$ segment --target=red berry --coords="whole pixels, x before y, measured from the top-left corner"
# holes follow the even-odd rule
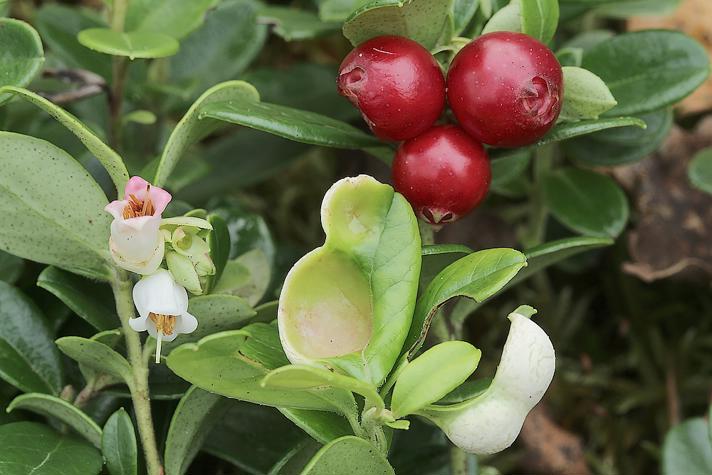
[[[561,110],[563,94],[563,77],[561,67],[554,54],[544,44],[529,36],[520,33],[506,32],[495,32],[481,36],[463,48],[454,59],[449,70],[447,81],[449,103],[461,126],[476,139],[486,144],[498,147],[519,147],[532,144],[545,135],[555,123]]]
[[[486,197],[491,179],[491,171],[488,157],[483,146],[474,140],[459,127],[453,125],[435,126],[421,135],[402,144],[398,150],[393,165],[393,178],[395,189],[407,199],[421,218],[430,223],[437,225],[455,221],[472,210]]]
[[[428,130],[439,117],[445,107],[445,82],[442,71],[433,56],[418,43],[407,38],[396,36],[380,36],[364,42],[349,53],[342,63],[339,70],[338,85],[339,93],[349,99],[361,112],[365,120],[375,135],[382,139],[398,141],[410,139]]]

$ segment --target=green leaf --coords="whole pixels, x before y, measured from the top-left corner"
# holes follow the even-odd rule
[[[259,101],[259,95],[254,87],[243,81],[230,81],[216,85],[208,90],[198,98],[174,129],[165,146],[153,182],[155,186],[164,186],[179,160],[188,148],[217,129],[222,123],[216,120],[199,118],[201,108],[213,102],[219,102],[239,99],[247,96],[250,100]]]
[[[639,119],[644,121],[648,126],[644,129],[631,127],[612,129],[595,133],[564,143],[564,149],[568,157],[572,158],[577,164],[588,167],[613,166],[620,166],[636,162],[646,157],[658,149],[664,141],[673,125],[674,116],[670,108],[640,116]]]
[[[20,277],[24,269],[24,260],[18,257],[0,250],[0,280],[13,285]]]
[[[103,209],[107,202],[105,195],[98,185],[77,161],[50,143],[30,137],[7,132],[0,132],[0,168],[4,171],[0,176],[0,213],[11,226],[1,226],[0,231],[0,248],[17,256],[60,267],[91,278],[107,280],[110,268],[107,242],[110,217]]]
[[[510,184],[514,182],[523,175],[528,168],[531,161],[531,151],[526,149],[521,149],[498,158],[491,160],[492,179],[491,186],[492,190],[496,192],[502,192]]]
[[[696,154],[689,166],[688,171],[688,176],[693,186],[707,193],[712,194],[712,148],[707,148]]]
[[[40,71],[44,62],[44,54],[41,40],[37,32],[28,24],[19,20],[8,18],[0,18],[0,42],[3,46],[2,60],[0,62],[0,86],[16,86],[23,87],[28,85]],[[6,94],[0,93],[0,105],[10,99]]]
[[[395,475],[394,471],[388,462],[372,444],[363,439],[352,436],[347,436],[336,440],[326,445],[314,456],[301,473],[301,475],[332,475],[337,473],[341,475]]]
[[[341,24],[334,22],[324,22],[314,13],[296,8],[275,6],[268,7],[263,7],[259,12],[259,22],[272,26],[272,31],[286,41],[302,40],[311,39],[338,31]]]
[[[617,237],[624,229],[628,221],[629,211],[627,198],[615,181],[608,177],[594,172],[572,168],[562,168],[545,176],[543,184],[545,204],[557,220],[574,231],[592,236],[609,237]]]
[[[57,397],[44,394],[34,393],[19,395],[7,406],[7,413],[17,409],[29,411],[48,417],[53,417],[68,425],[96,447],[101,449],[102,430],[90,417],[75,406]]]
[[[404,370],[399,375],[394,388],[391,407],[396,419],[413,413],[441,399],[463,383],[477,368],[481,355],[481,351],[468,343],[460,341],[449,341],[437,345],[429,349],[406,365]]]
[[[302,430],[314,439],[321,443],[325,444],[345,435],[351,435],[354,431],[345,418],[332,412],[309,410],[291,409],[279,408],[280,412]]]
[[[270,264],[264,252],[260,249],[254,249],[233,260],[228,261],[226,268],[221,279],[212,291],[217,294],[225,294],[238,296],[244,298],[251,305],[256,305],[263,297],[268,287],[271,277],[271,273]]]
[[[412,311],[416,298],[421,259],[421,245],[417,222],[409,203],[391,188],[366,175],[340,180],[327,192],[322,207],[322,225],[326,233],[325,244],[306,255],[293,267],[285,281],[280,298],[279,321],[282,342],[293,363],[317,363],[378,386],[385,378],[397,360],[411,323]]]
[[[666,435],[662,450],[662,475],[701,474],[712,473],[712,446],[710,442],[709,427],[704,418],[695,418],[686,421],[672,428]]]
[[[628,17],[640,15],[645,16],[657,15],[662,16],[668,14],[672,14],[679,5],[681,0],[621,0],[613,2],[609,0],[594,0],[592,3],[601,5],[595,9],[595,13],[615,18],[627,19]]]
[[[450,16],[453,23],[453,32],[452,36],[455,37],[460,36],[465,30],[474,16],[479,6],[480,2],[479,0],[453,0],[451,9],[452,8]]]
[[[469,254],[473,252],[472,249],[467,246],[460,244],[435,244],[431,245],[426,245],[422,246],[421,252],[422,256],[456,253],[465,254]]]
[[[125,358],[108,346],[98,341],[93,340],[80,337],[69,336],[58,339],[56,343],[62,353],[88,368],[117,377],[130,384],[133,379],[131,368]]]
[[[37,285],[53,294],[78,315],[99,331],[110,330],[118,326],[119,322],[115,309],[112,292],[108,286],[90,281],[52,266],[48,266],[39,274],[37,281]]]
[[[633,127],[646,128],[646,123],[641,119],[634,117],[615,117],[617,118],[589,120],[570,123],[563,123],[556,126],[535,145],[540,146],[545,145],[550,143],[562,141],[608,129],[624,127]]]
[[[101,443],[102,452],[106,461],[107,468],[110,475],[138,475],[138,457],[136,437],[134,427],[131,418],[122,407],[110,416],[104,427]]]
[[[135,110],[123,116],[122,121],[125,123],[134,123],[142,125],[150,125],[155,124],[157,119],[156,115],[152,112],[147,110]]]
[[[0,281],[0,378],[25,392],[38,392],[58,394],[62,383],[62,370],[59,355],[53,343],[49,325],[33,302],[11,285]]]
[[[200,26],[203,22],[206,12],[217,4],[218,0],[131,0],[126,17],[126,30],[132,32],[141,32],[165,35],[177,39],[181,39]]]
[[[308,391],[276,390],[262,387],[261,382],[263,378],[269,371],[289,363],[283,352],[275,326],[264,324],[252,324],[240,330],[223,332],[206,337],[198,342],[181,345],[170,353],[167,359],[167,364],[178,376],[207,391],[225,396],[259,404],[300,409],[335,411],[334,405],[327,400],[334,392],[330,390],[312,390]]]
[[[80,363],[79,366],[80,371],[84,377],[87,385],[92,385],[96,392],[106,387],[124,382],[123,378]],[[123,343],[123,335],[120,329],[115,329],[97,333],[90,338],[91,341],[98,342],[114,350]]]
[[[356,149],[381,145],[377,139],[344,122],[315,113],[279,105],[262,102],[253,98],[235,98],[226,102],[214,102],[201,107],[200,119],[209,118],[256,129],[298,142],[337,148]]]
[[[608,116],[632,115],[646,113],[674,104],[694,91],[709,75],[709,59],[705,50],[700,44],[682,33],[674,31],[653,30],[628,33],[616,36],[593,47],[584,54],[582,67],[599,76],[607,85],[618,102],[617,106],[605,114]]]
[[[499,10],[489,19],[482,30],[482,34],[488,34],[494,32],[501,31],[522,32],[522,27],[521,6],[519,2],[513,1]]]
[[[354,10],[370,0],[317,0],[319,8],[319,17],[325,21],[331,21],[342,22],[347,19]]]
[[[167,475],[184,475],[198,451],[214,426],[219,421],[230,406],[231,401],[218,395],[207,392],[193,386],[181,399],[173,415],[168,431],[164,460],[164,467]]]
[[[79,33],[78,40],[82,45],[92,50],[115,56],[125,56],[132,60],[138,58],[161,58],[171,56],[177,53],[179,49],[179,43],[174,37],[163,34],[141,31],[127,32],[120,32],[105,28],[90,28]]]
[[[0,88],[0,94],[5,93],[11,94],[19,97],[42,109],[77,137],[83,144],[97,159],[107,171],[115,185],[119,197],[123,196],[125,185],[129,178],[127,169],[119,155],[97,137],[90,129],[74,116],[46,99],[25,89],[10,87]]]
[[[0,452],[0,464],[3,468],[3,475],[95,475],[99,473],[103,464],[101,454],[93,447],[71,436],[61,435],[44,425],[32,422],[17,422],[0,426],[0,446],[4,447]]]
[[[418,300],[409,334],[405,346],[409,357],[413,357],[424,341],[433,318],[438,308],[452,298],[463,296],[481,302],[494,295],[515,276],[527,264],[525,256],[521,252],[511,249],[490,249],[473,253],[458,260],[448,266],[437,275],[428,286]]]
[[[343,26],[343,34],[355,46],[371,38],[382,35],[393,35],[404,36],[419,42],[427,49],[435,47],[448,22],[452,0],[373,0],[362,6],[352,13]]]
[[[566,121],[576,121],[584,119],[596,119],[605,112],[616,106],[617,102],[603,80],[588,70],[577,67],[563,67],[564,87],[564,101],[560,119]]]
[[[522,27],[522,32],[535,38],[544,43],[550,42],[553,38],[557,28],[559,20],[559,5],[558,0],[520,0],[521,7]]]

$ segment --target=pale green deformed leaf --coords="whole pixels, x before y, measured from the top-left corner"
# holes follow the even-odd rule
[[[0,18],[0,44],[2,48],[0,52],[0,86],[16,86],[23,87],[28,85],[40,71],[44,62],[44,53],[41,40],[37,32],[28,24],[19,20],[8,18]],[[0,105],[8,100],[9,96],[0,90]]]
[[[61,399],[50,395],[37,393],[28,393],[16,397],[7,407],[8,412],[18,409],[33,412],[48,417],[53,417],[68,425],[97,448],[101,448],[101,444],[102,430],[91,418],[80,409]]]
[[[136,436],[133,424],[131,418],[123,408],[121,408],[110,416],[104,427],[101,442],[101,447],[103,455],[106,461],[106,465],[110,475],[138,475],[138,456]]]
[[[123,32],[114,31],[108,28],[90,28],[81,32],[78,36],[79,42],[86,47],[95,51],[116,56],[125,56],[132,60],[138,58],[161,58],[171,56],[177,53],[179,49],[179,43],[174,37],[163,34],[143,31]]]

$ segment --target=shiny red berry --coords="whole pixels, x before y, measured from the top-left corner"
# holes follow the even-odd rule
[[[339,93],[349,99],[361,112],[365,120],[375,135],[384,140],[402,141],[412,138],[426,131],[441,116],[445,103],[445,79],[437,62],[431,54],[418,43],[407,38],[396,36],[380,36],[364,42],[349,53],[340,66],[338,80]]]
[[[506,32],[496,32],[481,36],[463,48],[454,59],[450,67],[447,80],[447,92],[449,104],[463,129],[482,143],[497,147],[519,147],[532,144],[545,135],[555,123],[560,113],[563,97],[563,77],[561,67],[554,54],[544,44],[529,36],[520,33]]]
[[[491,171],[488,157],[482,145],[473,139],[459,127],[452,125],[435,127],[415,138],[403,143],[397,151],[392,170],[395,189],[409,201],[419,217],[434,225],[449,223],[455,221],[472,210],[486,197],[491,180]]]

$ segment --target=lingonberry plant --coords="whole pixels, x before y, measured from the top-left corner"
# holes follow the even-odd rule
[[[659,30],[617,34],[582,27],[641,3],[600,0],[320,0],[288,6],[247,0],[117,0],[76,5],[20,1],[0,3],[0,272],[0,405],[11,414],[0,422],[0,471],[3,475],[54,474],[164,475],[238,473],[281,475],[381,475],[499,473],[496,455],[514,444],[528,415],[546,394],[561,360],[554,357],[561,329],[526,303],[537,298],[518,284],[534,275],[538,291],[550,293],[545,269],[572,256],[611,245],[628,223],[628,201],[618,184],[600,169],[638,161],[659,145],[671,126],[671,106],[693,92],[709,75],[708,56],[696,42],[679,32]],[[490,204],[517,234],[493,248],[475,249],[459,243],[437,243],[437,231]],[[487,322],[496,338],[472,338],[498,366],[477,370],[483,353],[471,343],[464,321],[486,305],[498,318]],[[663,452],[667,468],[691,462],[678,454],[707,449],[685,444],[687,432],[673,433]],[[347,172],[333,173],[335,156],[348,161]],[[705,189],[705,175],[697,164],[696,185]],[[495,305],[489,301],[504,293],[514,297]]]

